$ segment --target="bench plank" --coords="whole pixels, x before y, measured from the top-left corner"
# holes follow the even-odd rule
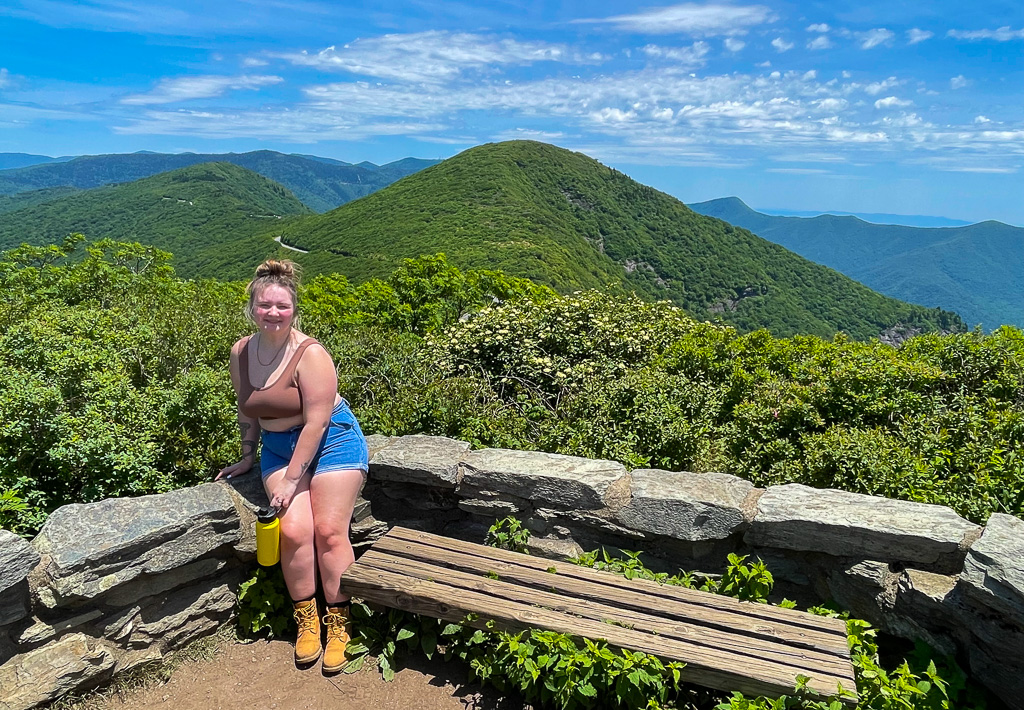
[[[676,640],[694,647],[693,653],[718,655],[736,663],[764,663],[764,659],[770,659],[770,665],[779,673],[818,675],[823,671],[847,684],[853,679],[843,677],[844,665],[838,656],[806,649],[794,649],[783,644],[767,642],[694,624],[674,622],[660,617],[530,588],[501,579],[495,580],[475,574],[469,574],[414,560],[391,557],[371,550],[359,561],[373,569],[400,574],[424,581],[440,581],[449,586],[462,590],[477,591],[492,595],[498,602],[507,601],[534,606],[635,630],[655,634],[663,638]]]
[[[655,597],[694,605],[696,613],[707,613],[711,611],[739,611],[743,616],[784,623],[797,628],[823,631],[834,638],[836,652],[846,653],[847,649],[846,623],[840,619],[818,616],[796,610],[743,601],[728,597],[641,579],[628,580],[617,575],[569,563],[536,558],[509,551],[399,527],[395,527],[374,546],[385,545],[394,540],[417,542],[435,547],[439,554],[448,551],[477,556],[543,571],[553,568],[560,577],[571,578],[632,591],[640,591]],[[828,643],[826,638],[818,638],[823,643]]]
[[[608,642],[611,646],[635,650],[686,663],[682,673],[684,680],[720,690],[774,696],[792,693],[797,673],[811,677],[808,688],[824,694],[834,693],[839,682],[847,691],[857,691],[846,645],[845,625],[841,621],[642,580],[626,580],[612,574],[565,563],[559,563],[416,531],[394,528],[348,569],[342,578],[342,589],[366,600],[459,623],[471,612],[482,617],[471,624],[482,629],[490,619],[500,628],[512,631],[539,628]],[[843,702],[856,703],[855,696]]]
[[[565,563],[557,563],[499,550],[515,557],[499,560],[487,555],[491,548],[455,541],[450,550],[439,547],[446,539],[431,544],[418,533],[413,538],[402,531],[400,535],[383,537],[373,548],[413,559],[423,559],[467,572],[482,574],[493,571],[501,577],[538,589],[553,589],[579,599],[614,602],[628,609],[644,612],[652,608],[652,591],[659,616],[688,621],[700,619],[700,624],[730,632],[741,632],[753,638],[768,638],[801,648],[821,649],[841,657],[849,656],[844,622],[824,617],[824,628],[808,625],[795,627],[788,622],[794,611],[656,583],[649,580],[628,580],[609,573]],[[819,618],[802,612],[795,612],[800,622],[807,624],[806,615],[813,621]],[[782,615],[772,614],[776,610],[788,613]],[[700,597],[716,597],[708,601]]]

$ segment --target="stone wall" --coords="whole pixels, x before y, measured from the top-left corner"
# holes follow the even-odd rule
[[[924,640],[957,658],[1013,710],[1024,708],[1024,521],[996,513],[983,529],[946,508],[789,484],[761,490],[731,475],[641,470],[628,472],[618,463],[533,452],[473,450],[464,442],[427,436],[371,437],[371,474],[356,509],[353,538],[357,548],[365,548],[395,524],[480,542],[493,520],[515,514],[533,531],[532,553],[558,559],[596,548],[644,550],[649,567],[720,573],[730,552],[760,556],[774,573],[778,592],[808,605],[831,599],[896,636]],[[162,495],[68,506],[55,512],[32,543],[0,530],[0,710],[23,710],[106,682],[113,674],[153,660],[213,631],[233,615],[237,584],[254,565],[253,508],[266,503],[257,474],[226,483],[213,483]]]

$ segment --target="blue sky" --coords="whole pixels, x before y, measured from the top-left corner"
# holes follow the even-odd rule
[[[688,202],[736,194],[753,207],[933,215],[1024,224],[1024,4],[1016,0],[975,2],[875,0],[653,4],[613,2],[325,2],[318,0],[242,0],[155,2],[147,0],[3,0],[0,10],[0,151],[61,155],[145,150],[218,152],[269,149],[380,163],[404,157],[443,158],[480,143],[519,138],[542,140],[585,153]]]

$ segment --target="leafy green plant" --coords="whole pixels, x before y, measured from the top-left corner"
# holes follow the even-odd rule
[[[276,639],[295,629],[291,603],[280,566],[276,565],[271,567],[258,566],[251,577],[240,584],[238,594],[238,623],[241,634],[246,637],[265,636]]]
[[[517,518],[509,516],[494,523],[489,529],[485,537],[485,544],[498,548],[521,553],[528,553],[528,544],[531,533]]]

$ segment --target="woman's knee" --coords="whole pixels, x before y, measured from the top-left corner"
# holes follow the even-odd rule
[[[349,534],[349,527],[347,523],[334,520],[318,521],[314,524],[315,537],[318,547],[330,549],[334,549],[348,545],[350,545]]]
[[[280,534],[282,541],[286,541],[293,547],[297,547],[308,544],[312,544],[314,540],[314,527],[311,518],[308,516],[297,515],[293,516],[285,515],[280,518]]]

